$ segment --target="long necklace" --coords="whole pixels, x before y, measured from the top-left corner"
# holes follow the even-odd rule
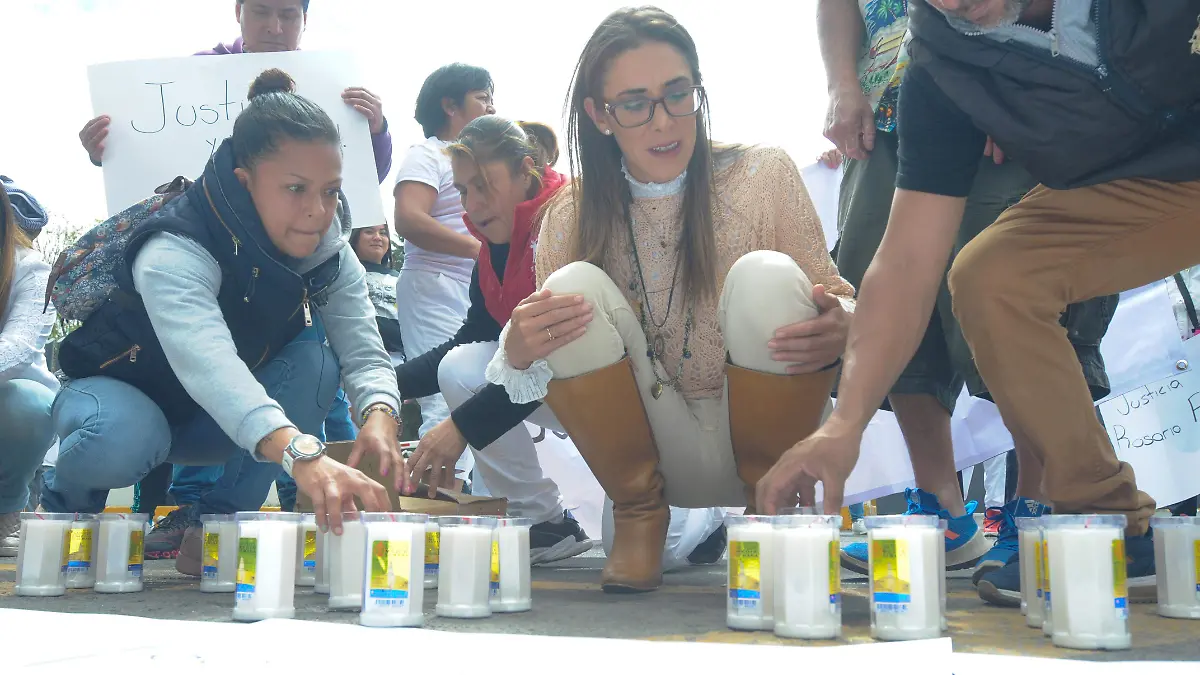
[[[666,311],[661,322],[655,321],[637,248],[632,215],[627,208],[626,212],[630,244],[637,274],[637,280],[630,282],[630,290],[636,293],[639,289],[643,300],[639,304],[639,320],[647,340],[647,357],[651,362],[652,370],[655,380],[650,389],[651,396],[656,400],[660,398],[666,385],[680,391],[685,360],[691,357],[689,346],[694,314],[690,303],[685,318],[682,351],[675,374],[664,379],[653,364],[657,361],[663,372],[667,372],[665,361],[665,338],[661,332],[670,316],[680,267],[680,259],[677,251],[671,287],[669,292]]]

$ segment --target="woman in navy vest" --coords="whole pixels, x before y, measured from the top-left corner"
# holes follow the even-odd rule
[[[377,455],[385,471],[403,466],[397,443],[399,397],[390,361],[377,331],[361,264],[344,239],[351,224],[341,191],[342,163],[339,132],[324,110],[294,93],[294,82],[283,72],[269,69],[250,87],[250,102],[197,181],[140,228],[127,245],[116,292],[61,346],[60,363],[70,378],[53,406],[54,427],[62,440],[59,464],[48,475],[43,507],[54,512],[97,512],[103,510],[109,490],[131,486],[159,463],[211,465],[242,457],[237,471],[226,470],[218,485],[200,499],[201,514],[258,510],[282,466],[313,501],[319,525],[340,534],[343,512],[355,510],[355,496],[367,510],[389,510],[385,489],[358,471],[329,459],[316,435],[343,380],[362,426],[351,464],[366,453]],[[200,530],[190,527],[179,552],[178,568],[199,567]],[[318,317],[325,327],[329,342],[295,339]]]

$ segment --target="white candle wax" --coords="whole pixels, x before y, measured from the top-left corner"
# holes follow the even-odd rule
[[[1017,520],[1018,533],[1020,585],[1022,601],[1022,612],[1026,618],[1026,625],[1031,628],[1042,628],[1044,623],[1043,572],[1043,538],[1040,521],[1036,518],[1022,518]]]
[[[490,607],[493,612],[504,613],[529,611],[532,607],[531,592],[530,533],[531,520],[524,518],[500,518],[495,534],[494,553],[490,591]]]
[[[316,582],[316,539],[317,529],[314,514],[304,514],[297,532],[297,554],[295,574],[297,587],[314,587]]]
[[[329,552],[330,546],[329,541],[330,533],[317,530],[316,535],[316,576],[314,592],[320,594],[328,595],[330,591],[329,562]]]
[[[66,589],[63,568],[63,547],[68,530],[74,519],[74,514],[47,514],[21,513],[20,518],[20,529],[16,573],[15,593],[20,596],[62,596]]]
[[[489,604],[493,534],[495,518],[469,517],[444,517],[440,523],[440,558],[437,603],[434,610],[438,616],[457,618],[482,618],[492,615]]]
[[[352,609],[361,609],[366,553],[366,527],[359,514],[344,514],[343,533],[339,536],[331,533],[328,538],[329,548],[329,567],[330,587],[328,607],[335,610]]]
[[[1200,517],[1155,517],[1150,520],[1154,531],[1158,601],[1158,614],[1165,617],[1188,619],[1200,619]]]
[[[95,591],[101,593],[123,593],[143,591],[144,540],[148,519],[147,514],[104,514],[99,517],[98,544],[96,548],[96,574]]]
[[[366,559],[364,563],[365,586],[362,596],[360,625],[375,627],[420,627],[423,623],[424,585],[425,515],[386,513],[382,514],[364,514],[363,519],[366,525]]]
[[[869,554],[869,592],[871,612],[871,636],[884,641],[940,638],[943,628],[941,593],[945,566],[940,564],[944,550],[944,537],[937,526],[937,518],[933,516],[886,516],[867,518]]]
[[[1131,639],[1128,623],[1128,600],[1124,538],[1125,516],[1059,516],[1047,523],[1045,536],[1050,558],[1050,582],[1053,599],[1051,610],[1053,617],[1053,643],[1057,646],[1078,649],[1097,649],[1114,650],[1131,648]]]
[[[213,593],[222,592],[232,592],[236,590],[238,564],[238,526],[234,516],[222,514],[207,514],[200,517],[203,524],[201,591]]]
[[[426,540],[424,574],[424,588],[429,589],[436,589],[438,585],[439,564],[440,556],[440,528],[436,519],[430,518],[426,525]]]
[[[257,512],[238,514],[239,539],[237,558],[237,582],[233,620],[252,621],[275,618],[291,618],[295,615],[294,598],[298,532],[301,519],[299,514]]]
[[[775,625],[773,610],[774,600],[774,564],[773,553],[774,531],[771,517],[761,516],[728,516],[726,520],[729,546],[727,610],[727,627],[738,630],[773,630]]]
[[[96,515],[76,514],[75,519],[71,526],[64,542],[63,561],[65,584],[68,589],[80,589],[93,588],[96,580],[96,568],[95,551],[98,534],[98,519]]]
[[[840,516],[782,516],[776,525],[773,553],[775,561],[773,614],[775,634],[782,637],[809,639],[832,639],[840,637],[842,608],[840,574]]]

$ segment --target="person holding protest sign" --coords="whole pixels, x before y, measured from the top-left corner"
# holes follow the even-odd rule
[[[53,441],[51,406],[59,383],[48,370],[43,350],[55,321],[55,311],[43,311],[42,297],[49,274],[49,267],[31,247],[31,238],[47,223],[46,213],[35,199],[13,185],[6,176],[0,176],[0,265],[0,431],[0,556],[16,556],[19,543],[19,515],[29,500],[29,486]]]
[[[1127,518],[1123,561],[1133,602],[1155,597],[1154,500],[1139,489],[1131,466],[1120,461],[1094,407],[1088,384],[1060,317],[1068,305],[1154,282],[1200,262],[1200,160],[1193,121],[1200,104],[1200,1],[1127,0],[1111,3],[1065,0],[1049,2],[909,0],[909,64],[899,102],[897,189],[883,240],[863,279],[860,310],[851,333],[836,409],[822,428],[790,449],[759,484],[759,508],[771,514],[799,491],[811,503],[817,482],[822,482],[826,512],[840,508],[846,480],[857,463],[865,426],[919,343],[959,231],[967,198],[990,138],[1040,183],[962,249],[948,272],[954,310],[979,370],[1011,433],[1024,439],[1044,469],[1043,492],[1057,514],[1119,513]],[[1018,555],[981,578],[981,596],[1011,599],[1021,588]]]
[[[535,258],[540,289],[514,308],[488,372],[489,381],[503,384],[516,404],[545,400],[613,502],[614,538],[600,583],[607,592],[644,592],[659,588],[670,506],[693,507],[753,505],[754,484],[794,440],[816,429],[825,411],[853,309],[853,287],[839,276],[796,163],[780,149],[717,144],[709,139],[706,99],[694,40],[675,18],[656,7],[614,11],[595,31],[581,54],[571,90],[568,135],[575,178],[548,206]]]
[[[453,467],[469,445],[476,462],[476,470],[494,496],[507,498],[510,515],[530,518],[534,524],[530,532],[531,561],[535,564],[565,559],[591,550],[590,540],[573,517],[566,513],[558,486],[542,472],[534,442],[524,421],[539,414],[540,403],[512,404],[503,388],[485,381],[485,368],[497,349],[501,326],[510,318],[513,307],[535,289],[533,259],[542,207],[568,180],[551,168],[558,157],[558,140],[548,125],[513,121],[487,114],[468,123],[448,148],[453,170],[453,184],[464,208],[464,224],[482,246],[469,283],[470,306],[465,322],[451,339],[396,368],[401,394],[406,398],[442,393],[453,412],[422,437],[408,464],[415,475],[406,478],[405,492],[415,492],[426,471],[428,490],[453,483]]]
[[[494,114],[492,78],[486,69],[456,62],[438,69],[425,79],[416,102],[415,119],[421,126],[426,139],[408,150],[397,171],[394,190],[396,231],[404,239],[405,255],[397,290],[400,301],[397,314],[408,356],[414,358],[452,339],[463,323],[471,303],[468,290],[473,269],[481,248],[480,241],[469,233],[463,219],[464,210],[459,193],[454,188],[453,170],[446,150],[468,123],[481,115]],[[422,418],[420,434],[426,434],[450,415],[444,398],[436,393],[419,399]],[[457,477],[469,482],[474,459],[465,452],[457,463]]]
[[[293,476],[314,505],[319,526],[340,534],[343,512],[356,510],[356,497],[367,511],[387,511],[391,506],[385,489],[354,468],[325,457],[324,444],[313,435],[325,419],[341,380],[345,383],[362,426],[349,464],[371,453],[399,486],[404,465],[397,441],[400,400],[391,364],[376,327],[363,267],[345,240],[351,227],[342,189],[341,135],[322,108],[295,94],[292,78],[277,70],[267,70],[251,85],[248,105],[199,178],[141,224],[124,245],[112,295],[65,340],[59,353],[64,373],[71,378],[55,402],[53,416],[62,449],[57,466],[47,473],[43,505],[49,511],[94,513],[103,510],[109,490],[132,485],[158,463],[203,464],[241,463],[200,499],[201,514],[257,510],[281,470]],[[202,531],[193,526],[186,533],[176,567],[199,569]],[[318,316],[323,320],[330,342],[296,339]]]
[[[194,55],[224,55],[292,51],[298,50],[307,22],[310,0],[236,0],[235,15],[241,29],[241,35],[231,43],[220,43],[212,49],[198,52]],[[363,87],[351,86],[342,93],[343,100],[357,110],[368,120],[378,178],[381,183],[390,172],[392,161],[392,139],[379,97]],[[100,115],[86,123],[79,133],[80,141],[93,164],[100,167],[112,118],[106,115]]]

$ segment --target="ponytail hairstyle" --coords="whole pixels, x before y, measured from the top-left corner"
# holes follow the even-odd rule
[[[505,162],[513,176],[520,174],[525,158],[531,158],[533,165],[528,173],[533,180],[526,198],[531,199],[540,191],[546,169],[555,163],[559,156],[558,140],[552,129],[546,124],[535,122],[513,121],[496,115],[486,115],[477,118],[464,127],[456,142],[446,149],[452,158],[472,160],[477,166],[497,161]],[[480,170],[480,174],[486,185],[486,174]]]
[[[8,309],[9,294],[12,284],[15,270],[17,251],[18,247],[27,249],[31,247],[31,243],[28,237],[17,224],[15,213],[8,197],[7,190],[0,188],[0,318],[4,317]]]
[[[309,142],[326,141],[341,148],[341,138],[338,128],[323,109],[309,100],[295,93],[295,82],[288,74],[278,69],[268,69],[259,74],[251,85],[248,94],[249,104],[236,118],[231,139],[235,166],[251,170],[259,160],[274,153],[283,141],[290,140]]]

